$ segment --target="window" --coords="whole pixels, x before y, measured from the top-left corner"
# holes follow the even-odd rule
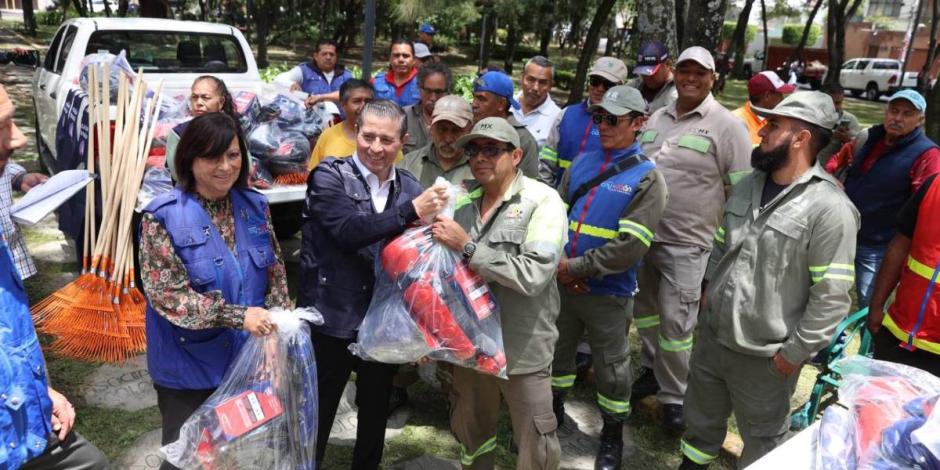
[[[900,15],[903,4],[903,0],[870,0],[868,10],[866,16],[879,16],[895,18],[899,17]]]
[[[842,68],[845,70],[854,70],[857,62],[856,60],[852,60],[845,63],[844,63]]]
[[[73,26],[70,26],[65,34],[58,56],[54,73],[61,74],[68,58],[71,47],[77,33],[77,27]]]
[[[43,67],[48,71],[52,72],[55,68],[57,53],[64,35],[67,28],[64,27],[59,29],[59,30],[48,49],[46,57],[45,56]]]
[[[863,70],[867,68],[870,61],[871,60],[859,60],[856,66],[856,70]]]
[[[897,70],[901,67],[898,63],[890,61],[876,61],[873,66],[873,69],[880,70]]]
[[[241,73],[247,71],[247,64],[242,50],[233,35],[178,32],[144,31],[115,31],[98,31],[92,34],[85,55],[105,50],[117,55],[121,50],[126,51],[128,61],[133,69],[143,68],[146,72],[167,73]]]

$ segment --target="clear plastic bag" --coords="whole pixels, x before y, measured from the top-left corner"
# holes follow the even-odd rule
[[[382,250],[374,295],[359,332],[357,343],[351,346],[353,353],[363,358],[388,363],[409,363],[426,356],[501,377],[506,378],[506,364],[499,313],[495,298],[484,280],[470,269],[467,263],[457,254],[432,239],[430,225],[410,229],[388,243]],[[448,186],[449,206],[443,213],[451,217],[460,188],[439,177],[436,184]]]
[[[298,309],[293,311],[271,310],[271,317],[277,328],[277,332],[265,337],[249,337],[218,388],[193,414],[181,428],[179,440],[160,449],[168,463],[185,470],[193,469],[210,470],[263,469],[290,470],[314,469],[318,413],[316,373],[316,365],[307,322],[322,324],[322,316],[314,309]]]
[[[126,58],[125,51],[121,50],[119,54],[115,55],[108,52],[98,52],[90,54],[83,58],[80,64],[80,74],[78,78],[78,83],[84,91],[88,92],[88,70],[90,66],[96,66],[96,71],[100,83],[101,79],[100,73],[103,73],[103,64],[107,63],[109,68],[109,96],[112,103],[116,101],[118,95],[120,76],[123,74],[127,76],[131,84],[133,85],[136,75]]]
[[[151,166],[145,171],[141,188],[138,195],[136,211],[140,212],[156,197],[172,190],[174,186],[171,177],[169,169],[162,166]]]
[[[940,379],[922,370],[901,364],[854,356],[840,362],[842,381],[839,390],[839,401],[846,407],[850,422],[848,431],[841,412],[834,406],[826,410],[820,428],[819,450],[825,463],[827,454],[832,465],[820,468],[851,468],[866,469],[921,468],[940,469],[940,462],[924,445],[913,438],[933,414],[940,390]],[[840,454],[846,459],[840,466],[838,460]]]

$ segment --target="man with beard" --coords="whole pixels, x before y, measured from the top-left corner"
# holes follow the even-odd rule
[[[663,425],[674,432],[683,429],[682,407],[688,372],[688,365],[698,313],[702,279],[723,206],[731,187],[750,171],[748,160],[752,147],[745,125],[720,104],[710,93],[715,81],[715,65],[711,53],[696,45],[680,53],[674,73],[678,96],[675,102],[652,114],[640,139],[644,154],[654,161],[665,179],[669,193],[669,201],[657,227],[651,227],[655,238],[638,272],[640,291],[635,300],[635,322],[643,343],[641,359],[642,373],[633,387],[632,398],[637,399],[656,393],[663,410]]]
[[[424,189],[433,185],[437,177],[443,177],[454,184],[461,185],[463,181],[472,178],[467,157],[454,145],[458,139],[469,132],[473,123],[473,116],[470,104],[460,96],[448,95],[435,102],[430,128],[430,143],[407,154],[401,168],[408,170],[417,178]]]
[[[554,64],[543,56],[535,56],[527,61],[524,68],[521,82],[522,90],[516,97],[521,106],[513,109],[513,115],[517,121],[525,125],[540,147],[545,143],[558,114],[562,111],[550,96],[554,75]]]
[[[685,400],[685,417],[688,428],[680,443],[683,459],[680,469],[704,468],[717,457],[726,433],[728,418],[733,411],[745,446],[739,465],[745,468],[778,445],[789,428],[790,398],[795,389],[803,363],[829,344],[835,328],[851,306],[850,290],[854,280],[855,235],[859,225],[858,213],[840,188],[837,181],[816,164],[816,154],[828,143],[838,118],[830,98],[821,92],[796,92],[773,109],[755,108],[768,122],[761,130],[762,144],[753,150],[751,160],[754,171],[734,187],[717,233],[705,277],[706,289]]]
[[[403,108],[407,117],[408,132],[409,138],[403,149],[403,153],[407,154],[426,145],[428,141],[429,130],[436,101],[445,96],[451,94],[452,78],[450,70],[442,63],[434,63],[420,68],[417,75],[417,80],[420,96],[420,102]]]

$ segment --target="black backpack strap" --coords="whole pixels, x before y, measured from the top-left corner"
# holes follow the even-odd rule
[[[623,172],[643,162],[649,161],[649,158],[642,154],[635,154],[617,163],[595,177],[579,186],[567,201],[569,206],[573,206],[577,201],[595,187],[611,177]]]

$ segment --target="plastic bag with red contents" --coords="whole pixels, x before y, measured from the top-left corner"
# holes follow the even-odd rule
[[[501,331],[500,314],[494,297],[485,281],[472,271],[460,255],[432,240],[430,226],[425,225],[410,229],[384,246],[380,255],[377,280],[371,303],[359,331],[357,342],[350,347],[353,353],[365,359],[388,363],[410,363],[425,357],[452,363],[506,379],[506,360]],[[436,184],[448,186],[449,203],[443,214],[453,216],[455,202],[462,190],[439,177]]]

